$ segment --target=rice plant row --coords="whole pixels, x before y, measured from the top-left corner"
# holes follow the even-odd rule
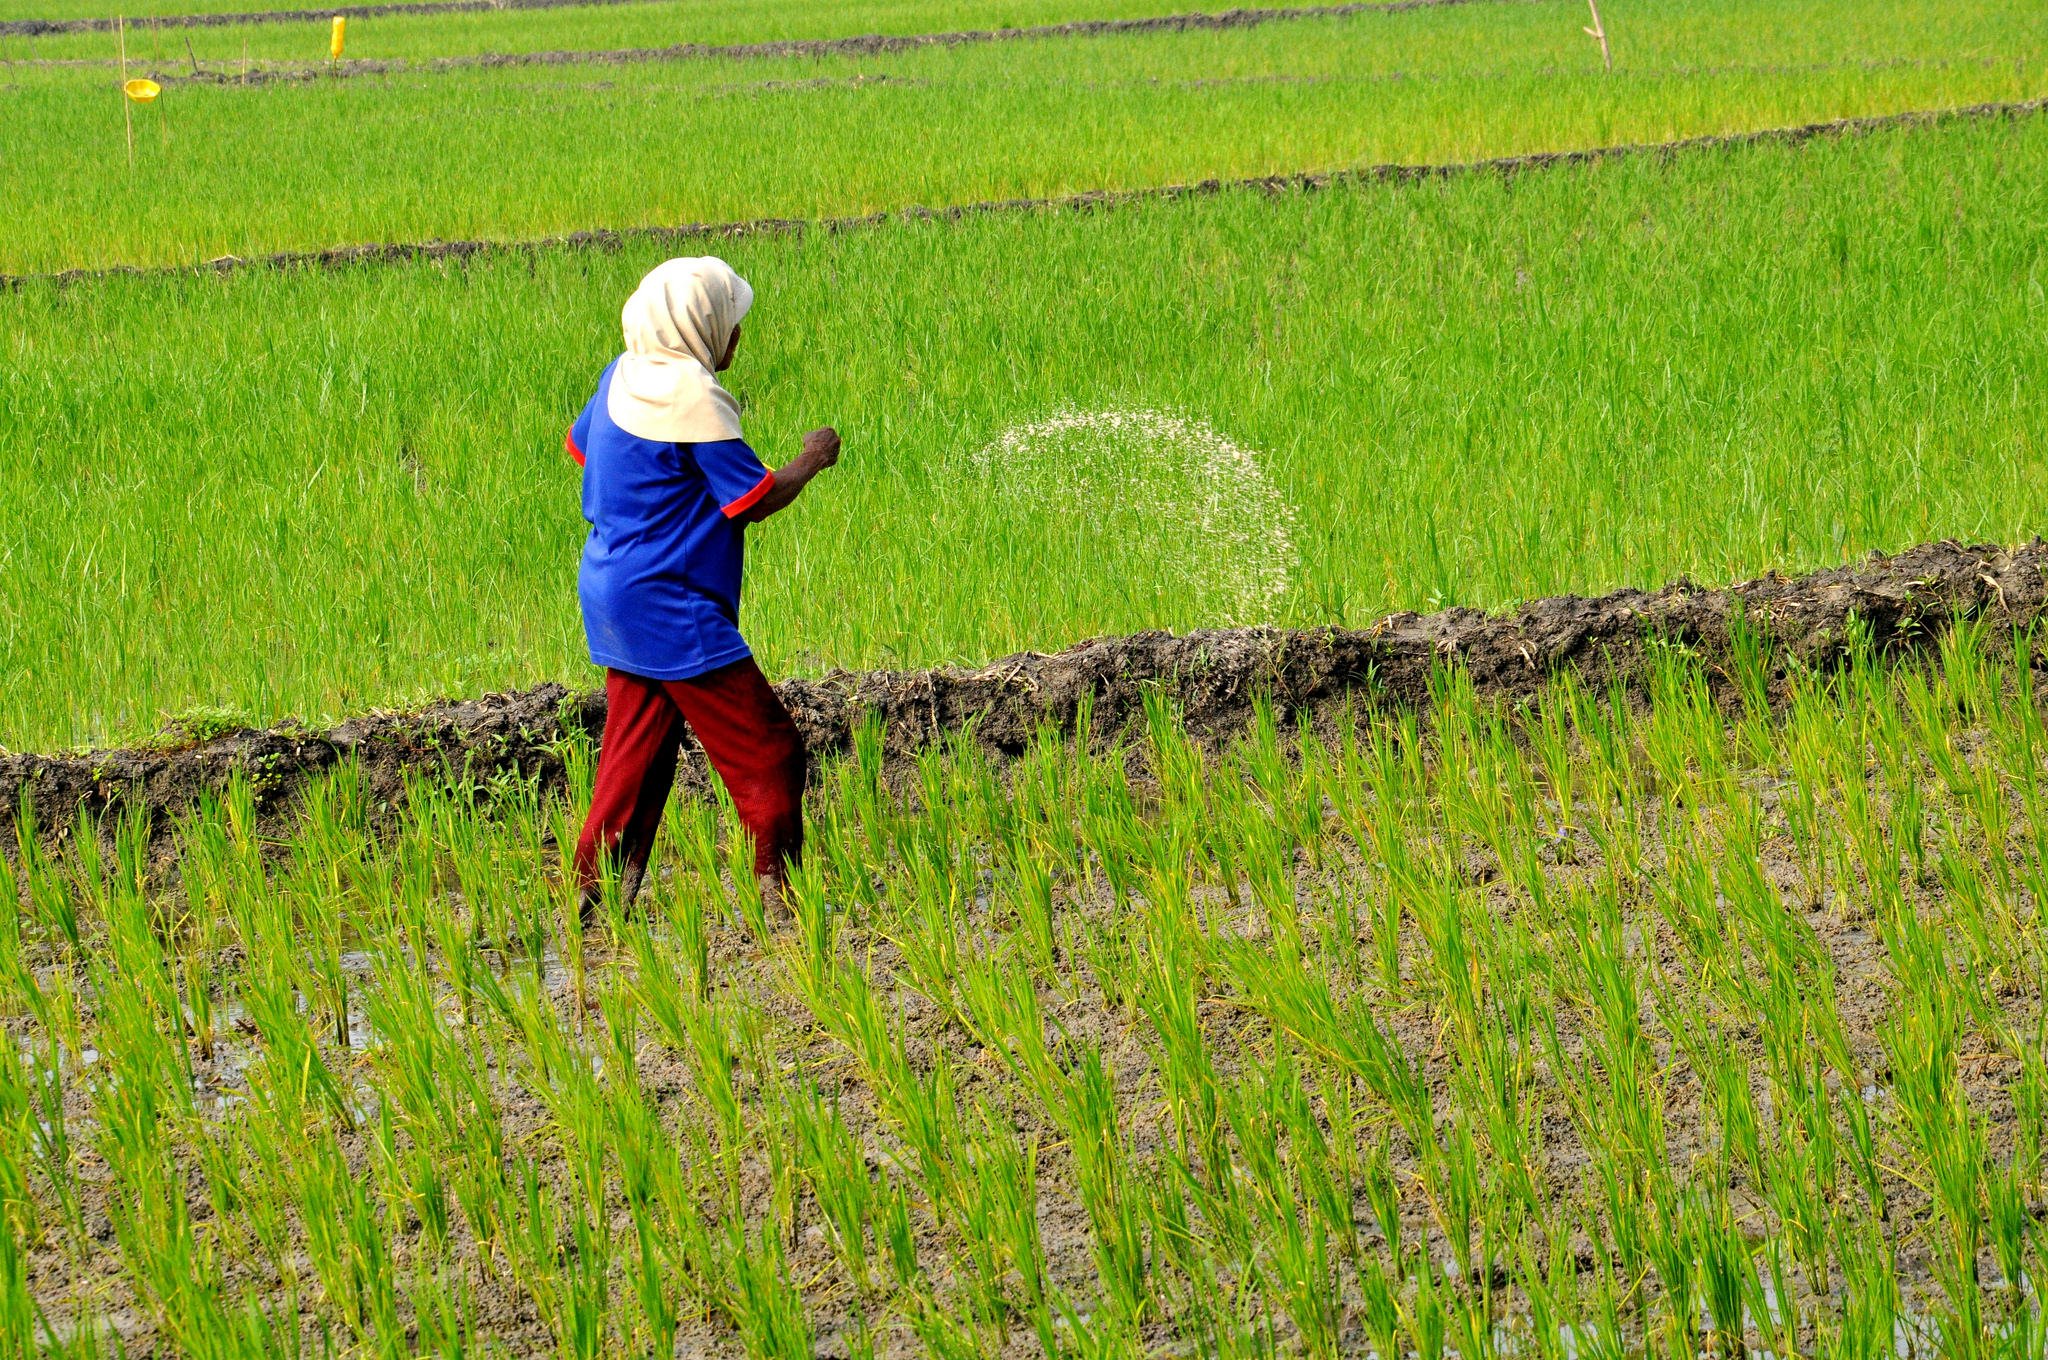
[[[1162,701],[1131,745],[1093,751],[1046,738],[1004,770],[962,741],[890,770],[874,729],[821,779],[789,929],[770,929],[728,817],[711,802],[673,805],[650,889],[584,925],[559,865],[590,765],[578,749],[567,791],[418,783],[398,810],[370,807],[348,769],[312,789],[288,834],[263,835],[243,786],[191,814],[169,862],[152,863],[139,825],[80,829],[62,854],[26,826],[1,872],[0,1017],[0,1331],[12,1355],[670,1354],[680,1343],[738,1355],[1308,1355],[2042,1355],[2044,964],[2048,964],[2048,748],[2035,639],[1961,630],[1927,669],[1857,660],[1766,705],[1767,641],[1752,637],[1730,666],[1738,701],[1716,708],[1698,662],[1673,648],[1641,703],[1559,682],[1525,708],[1481,704],[1459,672],[1441,673],[1428,708],[1299,729],[1268,710],[1230,741],[1197,739]]]

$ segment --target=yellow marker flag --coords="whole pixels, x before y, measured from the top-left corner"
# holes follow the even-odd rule
[[[155,81],[144,78],[134,78],[125,82],[122,88],[126,96],[134,102],[147,103],[155,100],[161,92],[161,86]]]
[[[330,48],[330,58],[335,61],[342,58],[345,44],[346,16],[336,14],[332,21]]]

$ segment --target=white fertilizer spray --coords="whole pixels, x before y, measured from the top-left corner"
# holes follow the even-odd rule
[[[997,496],[1013,508],[1041,512],[1050,522],[1071,526],[1072,536],[1053,546],[1046,567],[1114,571],[1134,590],[1154,589],[1175,615],[1212,626],[1264,623],[1274,619],[1297,562],[1292,536],[1295,513],[1267,476],[1256,454],[1199,420],[1164,410],[1138,409],[1062,413],[1032,424],[1011,428],[975,454],[975,462]]]

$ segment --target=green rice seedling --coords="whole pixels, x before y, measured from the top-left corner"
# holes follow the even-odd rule
[[[937,1055],[926,1072],[919,1073],[909,1054],[901,1024],[891,1024],[864,973],[849,968],[840,974],[841,990],[831,1010],[816,1012],[818,1020],[854,1054],[893,1132],[910,1147],[909,1167],[918,1177],[929,1203],[949,1203],[956,1170],[950,1151],[956,1140],[953,1078],[947,1061]]]
[[[1442,1286],[1439,1282],[1435,1266],[1425,1259],[1414,1275],[1415,1286],[1411,1298],[1403,1311],[1403,1324],[1410,1344],[1419,1360],[1441,1360],[1446,1353],[1448,1326]]]
[[[295,1297],[301,1285],[305,1256],[293,1237],[292,1216],[288,1202],[293,1196],[286,1152],[297,1145],[283,1138],[273,1119],[259,1118],[240,1126],[231,1139],[227,1153],[236,1168],[236,1181],[244,1190],[239,1206],[241,1220],[261,1249],[263,1262],[287,1294]]]
[[[264,1043],[263,1058],[250,1070],[251,1098],[262,1100],[274,1110],[282,1126],[305,1122],[310,1102],[324,1106],[334,1121],[344,1128],[354,1127],[354,1113],[343,1087],[320,1052],[318,1041],[296,1004],[297,994],[284,977],[251,975],[245,982],[241,998]]]
[[[840,917],[829,897],[821,856],[811,856],[793,869],[787,885],[785,901],[795,923],[794,947],[785,952],[800,979],[796,986],[807,993],[821,996],[830,990],[836,969],[835,946]]]
[[[1695,1194],[1686,1210],[1686,1249],[1699,1252],[1699,1292],[1711,1329],[1711,1346],[1723,1356],[1739,1359],[1748,1353],[1746,1338],[1751,1299],[1761,1300],[1757,1272],[1748,1245],[1724,1196],[1709,1190]],[[1754,1315],[1760,1328],[1768,1321],[1769,1311],[1757,1310]]]
[[[1155,684],[1144,687],[1142,702],[1148,758],[1153,778],[1159,787],[1163,810],[1170,816],[1202,813],[1209,805],[1206,762],[1189,735],[1182,710],[1168,687]]]
[[[727,1249],[734,1266],[735,1287],[731,1310],[743,1344],[749,1354],[776,1360],[798,1360],[813,1353],[809,1326],[801,1299],[790,1280],[779,1237],[771,1233],[749,1239],[740,1218],[727,1219]]]
[[[1217,1104],[1218,1080],[1204,1037],[1194,976],[1182,930],[1175,924],[1160,921],[1149,930],[1145,955],[1138,965],[1143,971],[1138,1001],[1158,1046],[1156,1066],[1182,1160],[1201,1169],[1211,1184],[1225,1174],[1228,1161],[1222,1145],[1222,1125]]]
[[[1759,1245],[1740,1235],[1740,1222],[1734,1224],[1744,1248],[1752,1252],[1752,1267],[1741,1279],[1745,1309],[1751,1323],[1767,1347],[1780,1354],[1797,1354],[1802,1347],[1802,1339],[1818,1331],[1808,1321],[1789,1258],[1777,1239],[1766,1237]]]
[[[294,933],[311,942],[313,976],[331,1011],[336,1046],[348,1046],[349,968],[343,957],[357,940],[357,923],[390,897],[390,870],[368,827],[368,810],[359,765],[348,760],[309,784],[290,847],[292,871],[282,882],[301,912]],[[417,955],[425,956],[426,942],[421,924],[400,917],[410,945]]]
[[[958,988],[968,1015],[968,1027],[985,1049],[1001,1060],[1041,1103],[1051,1103],[1057,1096],[1061,1076],[1048,1045],[1046,1024],[1031,969],[1011,951],[986,951],[964,962]]]
[[[1635,765],[1633,730],[1626,696],[1617,683],[1603,696],[1582,690],[1574,696],[1573,726],[1587,752],[1586,780],[1587,800],[1591,813],[1586,829],[1598,848],[1607,873],[1609,890],[1618,896],[1632,890],[1639,876],[1643,850],[1640,820],[1641,784]]]
[[[1990,1169],[1984,1178],[1985,1206],[1985,1229],[2000,1269],[2009,1307],[2019,1310],[2024,1283],[2028,1243],[2034,1232],[2017,1166],[2010,1164],[2004,1167]]]
[[[1648,1179],[1648,1229],[1642,1237],[1642,1248],[1661,1285],[1661,1318],[1666,1347],[1674,1354],[1694,1355],[1699,1352],[1701,1272],[1688,1211],[1688,1193],[1653,1173]]]
[[[1361,1260],[1358,1273],[1358,1285],[1363,1326],[1377,1356],[1390,1357],[1401,1354],[1402,1315],[1396,1281],[1390,1278],[1377,1255],[1368,1255]]]
[[[181,852],[179,876],[186,910],[177,930],[181,945],[176,962],[181,976],[184,1008],[199,1057],[208,1063],[214,1060],[218,1026],[215,1005],[215,971],[224,937],[226,909],[221,896],[220,879],[227,856],[226,830],[218,800],[209,792],[203,796],[176,833]]]
[[[875,866],[867,859],[867,846],[851,813],[848,799],[843,791],[824,808],[818,838],[819,851],[828,859],[831,879],[838,891],[845,895],[847,909],[863,915],[872,911],[877,901]]]
[[[76,959],[82,943],[75,902],[42,847],[33,804],[25,788],[16,815],[15,839],[22,883],[25,887],[27,903],[47,927],[56,931]]]
[[[1836,1175],[1836,1144],[1825,1095],[1815,1098],[1805,1090],[1802,1077],[1796,1072],[1789,1076],[1774,1074],[1771,1079],[1771,1098],[1776,1118],[1773,1133],[1763,1150],[1761,1186],[1780,1220],[1781,1230],[1819,1281],[1826,1279],[1826,1223]]]
[[[1382,1239],[1397,1282],[1406,1278],[1407,1256],[1403,1241],[1402,1198],[1394,1167],[1390,1136],[1384,1132],[1368,1144],[1362,1174],[1363,1189]]]
[[[478,1343],[478,1322],[468,1283],[463,1277],[421,1267],[405,1292],[416,1332],[417,1352],[465,1358],[476,1351]]]
[[[996,1346],[1007,1341],[1011,1313],[1023,1313],[1047,1355],[1058,1350],[1038,1217],[1038,1146],[1035,1139],[1026,1140],[1004,1119],[984,1105],[979,1109],[963,1150],[975,1174],[965,1180],[960,1219],[974,1271],[977,1315]],[[1017,1283],[1014,1302],[1008,1281],[1014,1273]]]
[[[2048,1116],[2048,1016],[2037,1021],[2036,1032],[2027,1042],[2017,1045],[2021,1071],[2007,1089],[2017,1120],[2013,1157],[2015,1171],[2030,1189],[2040,1186],[2043,1167],[2044,1116]]]
[[[1323,839],[1325,808],[1321,787],[1316,776],[1316,753],[1312,745],[1303,746],[1304,741],[1313,742],[1313,728],[1301,727],[1296,732],[1296,751],[1291,758],[1282,748],[1278,721],[1269,695],[1254,695],[1252,723],[1247,734],[1240,743],[1235,757],[1263,798],[1273,818],[1294,845],[1313,852]]]
[[[1345,1257],[1355,1264],[1364,1253],[1354,1206],[1363,1187],[1365,1162],[1362,1153],[1367,1140],[1356,1085],[1348,1075],[1326,1071],[1319,1074],[1317,1085],[1322,1120],[1328,1131],[1324,1149],[1326,1191],[1318,1204]]]
[[[513,1216],[515,1230],[510,1236],[514,1274],[539,1312],[563,1360],[592,1360],[605,1353],[605,1317],[608,1283],[604,1254],[597,1249],[593,1228],[579,1197],[557,1198],[530,1158],[520,1159],[518,1213]]]
[[[1222,1084],[1219,1093],[1223,1109],[1236,1136],[1237,1158],[1234,1170],[1248,1185],[1250,1206],[1263,1243],[1263,1271],[1271,1293],[1299,1333],[1304,1352],[1319,1356],[1334,1354],[1338,1336],[1337,1294],[1334,1289],[1328,1201],[1335,1188],[1321,1183],[1326,1146],[1312,1115],[1296,1068],[1284,1046],[1277,1046],[1271,1064],[1244,1082]]]
[[[1478,1143],[1462,1109],[1446,1122],[1434,1140],[1422,1148],[1421,1165],[1433,1212],[1450,1251],[1459,1278],[1470,1280],[1481,1267],[1472,1242],[1482,1209],[1484,1189],[1481,1178]]]
[[[1028,945],[1033,966],[1042,973],[1052,973],[1057,966],[1058,930],[1054,904],[1056,882],[1050,855],[1022,832],[1005,844],[1004,864],[1009,872],[1002,880],[1007,908]]]
[[[1122,1128],[1114,1087],[1097,1049],[1089,1048],[1080,1055],[1059,1112],[1073,1157],[1078,1193],[1092,1228],[1091,1244],[1105,1302],[1121,1326],[1133,1326],[1147,1313],[1148,1289],[1140,1207],[1130,1173],[1131,1154],[1127,1135]]]
[[[627,1267],[640,1311],[647,1344],[655,1354],[673,1348],[681,1319],[677,1304],[671,1293],[672,1286],[663,1262],[649,1211],[644,1201],[630,1199],[637,1251]]]
[[[46,1338],[49,1331],[42,1321],[27,1284],[27,1258],[17,1224],[10,1219],[4,1231],[0,1231],[0,1324],[4,1324],[10,1360],[27,1360],[38,1352],[32,1348],[40,1330]],[[10,1200],[15,1198],[19,1169],[0,1170],[0,1180]]]
[[[874,1214],[875,1190],[866,1161],[835,1100],[828,1103],[815,1087],[799,1087],[791,1107],[800,1168],[832,1234],[833,1245],[853,1285],[864,1295],[877,1285],[869,1262],[868,1225]]]
[[[1325,980],[1307,972],[1298,957],[1275,957],[1245,947],[1219,950],[1221,960],[1233,979],[1239,995],[1310,1051],[1329,1057],[1359,1078],[1395,1119],[1413,1146],[1419,1149],[1432,1140],[1432,1099],[1426,1077],[1365,1006],[1356,1002],[1340,1013]]]
[[[1845,1225],[1838,1237],[1837,1254],[1842,1266],[1844,1281],[1842,1307],[1820,1327],[1821,1354],[1844,1357],[1882,1353],[1896,1348],[1903,1309],[1895,1270],[1896,1246],[1874,1219],[1858,1226]]]
[[[907,909],[887,936],[901,951],[910,984],[956,1022],[966,1023],[954,994],[953,982],[962,968],[961,937],[964,926],[965,866],[953,862],[937,863],[922,857],[912,861]]]
[[[1883,1035],[1893,1068],[1893,1088],[1906,1129],[1927,1172],[1933,1198],[1948,1236],[1947,1251],[1936,1251],[1936,1274],[1948,1299],[1941,1322],[1945,1343],[1975,1353],[1983,1335],[1978,1259],[1984,1228],[1981,1186],[1985,1154],[1983,1129],[1962,1099],[1954,1078],[1955,1040],[1953,1017],[1944,1013],[1936,997],[1908,997]]]

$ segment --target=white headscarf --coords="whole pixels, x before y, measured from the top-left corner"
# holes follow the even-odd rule
[[[645,276],[622,310],[625,351],[614,369],[606,404],[612,421],[632,435],[661,442],[702,442],[741,438],[738,402],[716,381],[716,368],[753,301],[753,290],[729,265],[713,256],[670,259]]]

